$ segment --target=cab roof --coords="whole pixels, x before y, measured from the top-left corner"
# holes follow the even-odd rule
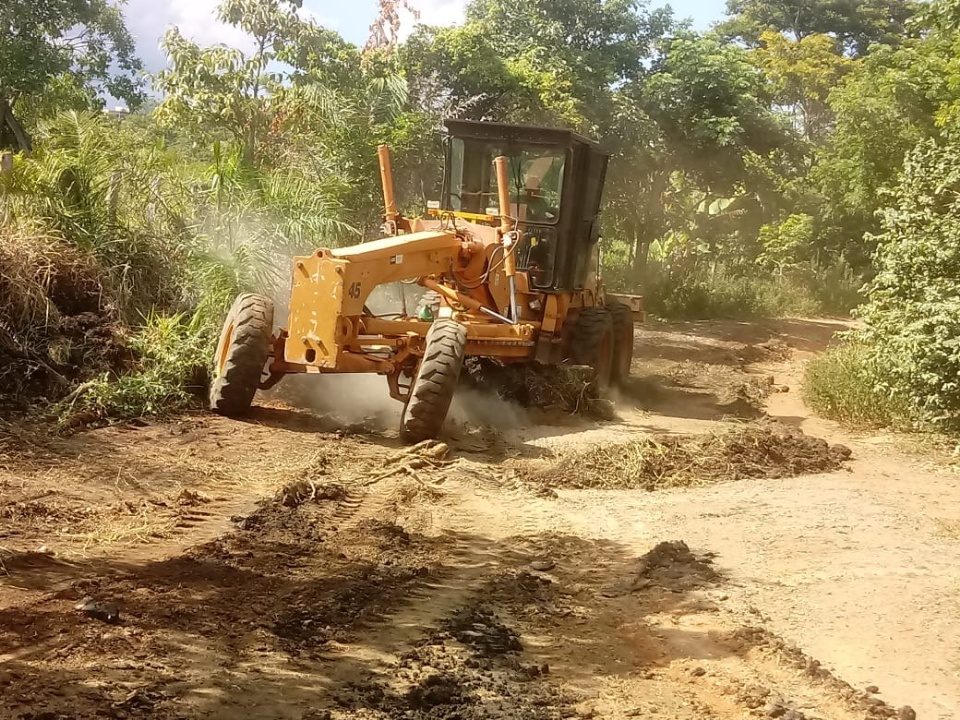
[[[558,145],[568,147],[579,144],[594,149],[598,148],[598,142],[569,130],[534,126],[464,120],[447,119],[442,122],[449,136],[491,140],[503,139],[522,143]]]

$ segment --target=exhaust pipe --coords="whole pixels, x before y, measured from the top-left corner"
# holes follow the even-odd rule
[[[504,248],[504,268],[508,281],[510,300],[510,317],[513,324],[517,324],[519,320],[515,277],[517,268],[516,263],[516,253],[520,240],[520,229],[514,230],[514,222],[510,215],[510,198],[509,187],[508,158],[504,156],[498,156],[494,161],[497,181],[501,221],[500,231],[502,244]]]

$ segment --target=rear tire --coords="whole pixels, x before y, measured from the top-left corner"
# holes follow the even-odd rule
[[[633,313],[629,306],[622,303],[614,302],[606,306],[612,319],[614,337],[612,381],[617,384],[621,384],[628,380],[631,370],[634,351],[634,324]]]
[[[410,397],[405,407],[401,421],[400,437],[403,442],[411,444],[437,438],[441,431],[457,387],[464,359],[468,333],[464,326],[452,320],[444,319],[434,322],[426,337],[425,353],[411,388]]]
[[[209,397],[211,410],[218,414],[230,417],[242,416],[249,410],[260,383],[263,370],[269,357],[274,313],[273,301],[261,295],[243,294],[236,299],[224,323],[215,358],[215,366]]]
[[[575,364],[588,366],[594,369],[594,382],[598,390],[603,392],[610,386],[613,373],[615,338],[611,313],[600,307],[590,307],[581,310],[573,328],[570,338],[570,358]]]

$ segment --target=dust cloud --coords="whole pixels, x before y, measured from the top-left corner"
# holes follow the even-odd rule
[[[487,391],[473,387],[459,389],[455,396],[448,415],[448,421],[463,425],[485,427],[501,430],[512,430],[530,426],[530,420],[524,409],[517,404],[503,399],[491,391]]]
[[[329,419],[334,427],[345,428],[361,427],[371,431],[389,431],[399,428],[404,405],[390,397],[386,379],[376,375],[344,375],[306,375],[288,376],[277,387],[265,394],[266,398],[280,401],[291,406],[311,411]],[[530,426],[530,420],[526,412],[519,405],[502,399],[492,392],[472,387],[463,387],[457,391],[447,417],[449,425],[512,430]]]
[[[371,430],[385,430],[399,426],[403,405],[390,397],[387,379],[376,375],[331,374],[327,375],[293,375],[285,377],[280,384],[266,395],[295,407],[309,410],[328,417],[337,425],[343,427],[362,425]]]

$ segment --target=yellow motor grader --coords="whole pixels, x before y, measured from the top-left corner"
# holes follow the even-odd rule
[[[428,204],[428,213],[422,218],[407,218],[396,209],[389,149],[379,148],[385,209],[382,238],[342,249],[319,249],[310,256],[294,258],[292,286],[285,328],[274,332],[274,304],[267,296],[244,294],[236,300],[224,324],[216,354],[209,404],[219,414],[238,417],[248,410],[258,390],[270,389],[287,374],[373,373],[386,377],[391,397],[403,403],[401,439],[412,443],[435,438],[444,424],[466,357],[483,357],[503,363],[571,364],[590,367],[594,382],[602,391],[629,375],[633,352],[634,321],[643,317],[641,297],[607,294],[600,280],[599,213],[608,159],[593,141],[566,130],[453,120],[445,122],[445,163],[441,199]],[[367,306],[373,290],[391,283],[417,284],[425,289],[424,301],[416,314],[376,315]]]

